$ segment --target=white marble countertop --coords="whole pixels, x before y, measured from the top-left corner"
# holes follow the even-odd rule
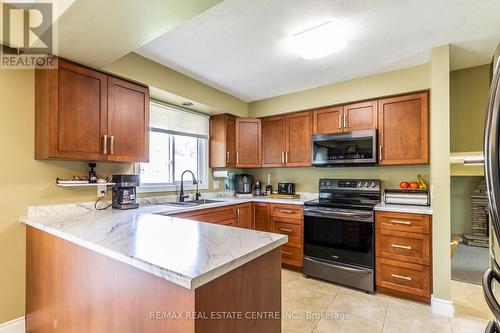
[[[233,227],[199,222],[159,215],[154,213],[174,213],[196,209],[204,209],[233,204],[261,200],[253,199],[220,198],[225,202],[187,208],[182,208],[160,205],[152,205],[133,210],[112,210],[96,211],[87,204],[30,207],[30,216],[20,218],[21,222],[145,271],[189,289],[195,289],[222,275],[286,243],[288,238],[282,235]]]
[[[430,206],[403,205],[399,204],[386,204],[382,202],[375,206],[374,210],[377,211],[395,212],[404,213],[423,214],[427,215],[431,215],[433,214],[432,207]]]

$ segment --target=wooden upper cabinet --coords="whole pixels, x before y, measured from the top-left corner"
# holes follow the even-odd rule
[[[312,130],[312,111],[307,111],[286,115],[286,147],[285,160],[286,166],[311,166],[311,160]]]
[[[210,167],[216,168],[235,167],[236,163],[235,136],[235,117],[228,114],[218,114],[210,117]]]
[[[58,159],[91,160],[101,160],[106,159],[103,148],[103,138],[107,131],[107,75],[69,63],[59,61],[59,70],[36,70],[35,136],[36,140],[35,151],[35,158],[40,159],[54,158]]]
[[[342,132],[343,128],[343,117],[342,108],[341,106],[335,107],[313,111],[313,134],[316,135],[335,133]]]
[[[108,160],[113,161],[133,162],[136,161],[147,162],[149,159],[149,89],[118,78],[108,77],[108,137],[109,143]]]
[[[278,116],[274,117],[262,118],[262,167],[281,167],[285,166],[286,138],[286,116]]]
[[[379,116],[379,165],[385,165],[410,164],[425,164],[429,163],[429,135],[428,92],[414,94],[383,99],[379,100],[378,110]]]
[[[377,115],[378,117],[377,108],[377,101],[368,101],[359,103],[351,104],[343,106],[343,123],[344,131],[349,131],[364,130],[368,129],[377,128]]]
[[[35,159],[66,159],[71,160],[139,162],[148,160],[149,144],[149,92],[147,88],[58,58],[58,69],[39,69],[35,71]]]
[[[235,122],[236,134],[236,167],[261,167],[261,119],[251,118],[237,118]]]

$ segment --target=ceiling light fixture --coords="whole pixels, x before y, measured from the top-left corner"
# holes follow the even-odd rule
[[[191,102],[183,102],[182,105],[188,107],[195,105]]]
[[[346,42],[344,38],[341,30],[337,25],[330,21],[329,21],[296,34],[292,36],[292,42],[294,47],[301,56],[305,59],[314,59],[326,56],[342,49],[346,46]]]

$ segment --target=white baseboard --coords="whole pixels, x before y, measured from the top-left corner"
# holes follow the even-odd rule
[[[454,313],[454,306],[452,301],[435,298],[433,294],[431,297],[431,308],[433,313],[435,314],[444,316],[449,317],[453,317]]]
[[[24,333],[26,332],[25,325],[25,316],[18,318],[2,324],[0,324],[0,333]]]

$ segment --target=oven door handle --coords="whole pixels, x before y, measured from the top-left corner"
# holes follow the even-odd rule
[[[308,260],[312,262],[324,265],[328,265],[335,266],[336,269],[342,270],[347,272],[365,274],[371,272],[371,269],[353,267],[347,266],[346,265],[337,263],[338,262],[332,263],[326,263],[320,260],[314,259],[310,257],[307,257],[307,261]]]
[[[314,209],[315,210],[308,209],[304,209],[304,216],[319,217],[336,219],[349,220],[363,222],[369,222],[373,223],[373,212],[362,213],[356,212],[331,211]]]

